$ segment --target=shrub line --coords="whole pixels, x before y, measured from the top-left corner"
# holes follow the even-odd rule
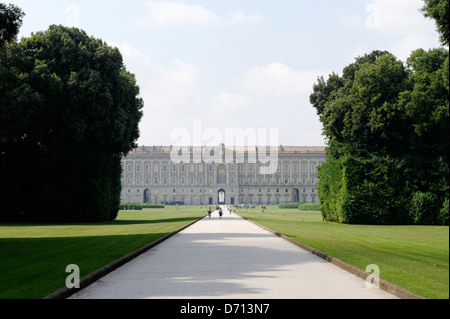
[[[135,258],[152,248],[163,242],[178,233],[194,224],[205,217],[204,216],[182,227],[177,230],[158,239],[121,258],[93,272],[82,278],[79,282],[79,288],[69,288],[65,287],[43,298],[44,299],[65,299],[80,291],[93,283],[108,274]]]
[[[262,228],[287,241],[337,266],[344,270],[357,276],[365,280],[371,274],[356,267],[340,260],[316,249],[273,230],[254,221],[244,217],[240,216],[242,218]],[[379,288],[380,288],[402,299],[427,299],[425,298],[397,285],[391,283],[383,279],[379,278]]]

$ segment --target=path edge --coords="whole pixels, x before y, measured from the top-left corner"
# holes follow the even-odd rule
[[[365,280],[371,274],[356,267],[320,251],[305,244],[282,234],[271,229],[245,217],[239,216],[244,219],[285,240],[303,249],[308,252],[313,254],[337,266],[342,269],[359,277]],[[425,298],[397,285],[391,283],[383,279],[379,278],[379,288],[400,298],[401,299],[427,299]]]
[[[146,245],[99,269],[91,273],[80,279],[79,284],[79,288],[70,288],[64,287],[45,297],[42,299],[66,299],[76,293],[79,292],[96,281],[132,260],[173,236],[196,223],[207,216],[204,216],[178,229],[173,232],[162,237]]]

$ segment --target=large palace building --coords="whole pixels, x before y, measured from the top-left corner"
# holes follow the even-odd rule
[[[122,159],[122,183],[121,202],[157,203],[191,205],[213,205],[224,204],[228,205],[243,204],[273,204],[297,202],[312,203],[318,202],[317,193],[317,169],[325,160],[325,147],[313,147],[281,146],[266,150],[256,147],[227,147],[222,144],[216,148],[196,147],[189,147],[177,149],[170,146],[141,146],[131,152]]]

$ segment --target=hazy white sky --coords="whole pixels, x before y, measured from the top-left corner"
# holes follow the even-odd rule
[[[139,145],[172,145],[178,142],[170,138],[173,131],[180,128],[193,132],[201,122],[201,131],[211,128],[224,132],[227,128],[251,130],[277,128],[279,145],[324,146],[322,127],[314,108],[309,104],[309,95],[318,76],[327,76],[333,71],[339,73],[358,56],[376,50],[388,50],[403,61],[417,48],[429,49],[440,46],[434,22],[424,17],[419,10],[423,5],[423,0],[275,0],[187,0],[183,1],[97,0],[59,1],[53,0],[9,0],[27,13],[19,37],[28,36],[33,32],[45,30],[52,24],[81,27],[90,35],[104,40],[120,49],[127,69],[135,74],[145,103],[144,116],[141,122]]]

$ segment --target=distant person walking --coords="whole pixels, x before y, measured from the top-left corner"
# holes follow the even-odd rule
[[[208,217],[211,218],[211,207],[209,207],[208,210]]]
[[[221,218],[223,213],[222,209],[223,208],[219,207],[219,217]]]

